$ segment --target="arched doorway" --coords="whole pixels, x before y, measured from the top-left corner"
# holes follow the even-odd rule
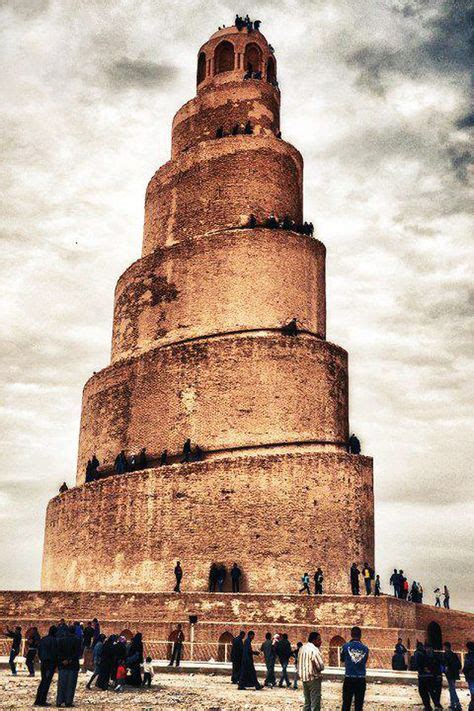
[[[230,645],[232,644],[233,638],[232,634],[228,631],[226,631],[220,635],[218,642],[218,646],[216,658],[219,662],[229,661],[230,657]],[[225,645],[228,645],[226,650]]]
[[[267,66],[267,81],[271,83],[275,83],[276,81],[276,65],[275,60],[271,55],[268,59]]]
[[[206,56],[204,52],[201,52],[198,57],[197,70],[197,84],[199,84],[205,79],[206,73]]]
[[[229,41],[223,41],[216,47],[215,54],[215,74],[231,71],[234,69],[234,47]]]
[[[340,648],[345,644],[345,640],[340,636],[336,635],[330,640],[329,647],[329,666],[336,667],[341,667],[340,654]]]
[[[257,44],[253,43],[248,43],[245,49],[244,63],[244,67],[246,71],[255,72],[261,71],[262,53],[260,48]]]
[[[432,646],[436,650],[442,650],[442,633],[440,625],[434,621],[429,623],[427,630],[427,640]]]

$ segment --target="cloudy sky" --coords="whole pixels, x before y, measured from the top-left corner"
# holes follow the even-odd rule
[[[220,24],[230,24],[236,10],[262,20],[262,29],[276,50],[282,94],[282,135],[300,149],[305,158],[305,210],[328,249],[328,338],[350,350],[351,428],[361,436],[364,451],[375,456],[377,565],[386,583],[391,567],[400,566],[428,590],[447,582],[455,606],[471,610],[474,605],[473,575],[472,388],[472,224],[469,208],[470,143],[468,2],[464,0],[275,0],[244,6],[210,0],[0,0],[1,166],[1,411],[0,576],[4,588],[38,588],[46,503],[64,479],[73,485],[82,387],[92,372],[108,364],[114,287],[119,274],[140,255],[144,192],[149,177],[169,157],[171,120],[176,110],[194,94],[196,50]]]

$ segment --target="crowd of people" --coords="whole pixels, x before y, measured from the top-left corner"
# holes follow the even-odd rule
[[[244,18],[236,14],[234,23],[240,33],[245,28],[249,34],[250,33],[255,30],[255,32],[259,30],[261,24],[261,20],[253,20],[255,21],[250,20],[248,13]]]
[[[254,214],[250,215],[247,222],[244,226],[244,228],[257,228],[278,229],[289,230],[310,236],[314,236],[314,226],[312,222],[305,222],[301,224],[297,223],[287,215],[282,218],[275,216],[273,212],[263,222],[259,222]]]
[[[229,133],[226,133],[223,127],[219,127],[216,131],[216,139],[223,138],[228,136],[245,135],[253,135],[253,128],[250,119],[244,124],[235,123],[232,129]]]
[[[36,693],[34,706],[48,706],[48,692],[57,671],[56,706],[73,707],[81,661],[84,671],[92,672],[86,684],[86,689],[91,689],[94,681],[99,690],[121,692],[127,687],[150,687],[155,673],[152,658],[144,655],[143,635],[138,631],[129,641],[123,634],[102,634],[99,621],[95,618],[84,626],[80,621],[68,625],[63,618],[41,638],[36,627],[28,632],[27,666],[30,676],[34,676],[36,656],[40,660],[41,680]],[[306,645],[301,640],[292,645],[287,633],[266,633],[264,642],[259,647],[255,643],[255,633],[241,631],[232,641],[230,658],[231,664],[231,681],[239,690],[281,687],[297,689],[299,680],[303,687],[306,711],[321,711],[321,675],[325,665],[320,650],[322,643],[321,635],[315,631],[310,632]],[[463,667],[460,659],[449,642],[445,642],[442,650],[435,650],[430,642],[417,642],[415,650],[407,665],[407,649],[399,637],[392,660],[392,668],[398,670],[410,669],[418,674],[418,691],[425,710],[442,708],[440,701],[443,673],[447,680],[452,711],[462,709],[456,686],[462,672],[468,684],[471,696],[469,710],[474,711],[474,642],[468,642]],[[356,626],[351,629],[351,639],[340,647],[340,659],[345,668],[342,690],[342,711],[350,711],[352,702],[356,711],[363,710],[366,687],[366,667],[370,650],[362,641],[362,630]],[[169,666],[180,666],[185,638],[181,623],[177,625],[173,633]],[[9,663],[13,675],[17,674],[15,659],[20,652],[22,639],[21,626],[5,632],[12,640]],[[266,671],[263,685],[259,682],[254,661],[259,655],[262,659]],[[322,579],[315,575],[315,585],[322,586]],[[276,669],[277,661],[280,667],[278,675]]]

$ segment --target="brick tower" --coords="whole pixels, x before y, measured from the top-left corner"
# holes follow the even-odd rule
[[[76,487],[50,501],[48,506],[42,582],[45,590],[170,592],[174,584],[173,567],[178,558],[184,567],[183,590],[196,593],[207,590],[210,563],[237,561],[244,573],[243,592],[294,593],[302,573],[322,565],[327,593],[349,593],[349,567],[352,561],[374,563],[372,459],[348,453],[348,371],[346,351],[326,340],[325,246],[316,239],[292,229],[247,228],[251,214],[261,226],[270,214],[303,222],[303,160],[298,150],[280,138],[280,102],[275,57],[262,33],[233,27],[216,31],[198,52],[197,95],[177,112],[172,125],[172,159],[157,171],[146,189],[143,255],[120,278],[116,287],[111,365],[93,376],[84,389]],[[146,446],[150,462],[148,468],[121,475],[111,475],[117,452],[135,453]],[[204,460],[181,464],[180,452],[187,437],[206,451]],[[103,479],[84,484],[86,461],[95,452],[102,464]],[[280,327],[294,316],[304,325],[296,337],[283,334]],[[170,463],[159,467],[160,453],[167,449]],[[246,123],[252,134],[242,132]]]

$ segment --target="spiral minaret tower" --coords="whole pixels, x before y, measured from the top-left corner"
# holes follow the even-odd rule
[[[183,590],[206,591],[211,562],[238,563],[244,573],[242,591],[283,593],[293,591],[305,568],[323,567],[327,592],[348,592],[350,562],[374,560],[372,459],[348,453],[348,353],[326,340],[325,247],[320,241],[299,231],[248,226],[251,214],[261,226],[270,214],[303,222],[303,161],[299,152],[280,137],[280,100],[275,57],[263,34],[230,27],[214,33],[198,52],[197,95],[177,112],[172,125],[172,159],[155,173],[146,189],[143,254],[119,279],[115,294],[111,365],[94,375],[84,386],[76,487],[50,501],[47,514],[42,583],[45,590],[171,591],[175,561],[179,559],[184,569]],[[95,452],[107,475],[119,451],[136,452],[146,446],[150,465],[145,469],[84,483],[86,462]],[[181,463],[179,454],[187,438],[205,450],[204,460]],[[303,326],[297,336],[284,335],[280,326],[295,316]],[[160,452],[167,449],[170,463],[159,467]],[[253,133],[242,133],[246,123]]]

